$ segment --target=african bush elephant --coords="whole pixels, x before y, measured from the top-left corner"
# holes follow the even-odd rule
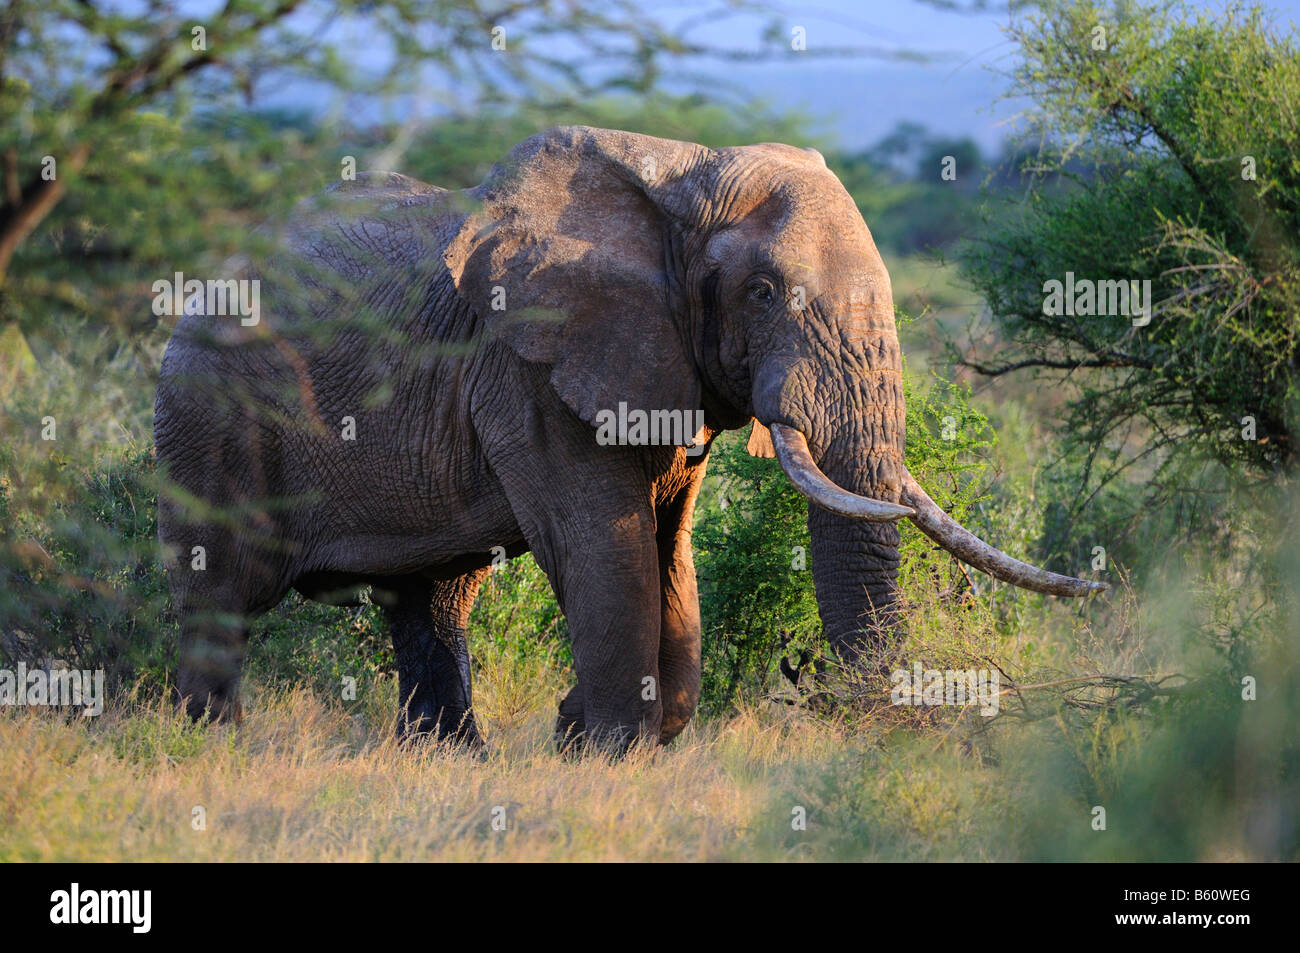
[[[845,659],[877,652],[894,622],[899,518],[906,517],[961,560],[1028,589],[1077,597],[1102,586],[1034,569],[984,544],[942,513],[904,466],[904,398],[889,276],[854,202],[817,152],[778,144],[716,149],[617,131],[557,128],[522,142],[477,188],[453,193],[395,174],[361,175],[301,204],[261,258],[244,261],[245,280],[261,282],[258,322],[216,315],[208,297],[179,319],[162,363],[155,418],[157,456],[172,486],[160,502],[160,537],[170,553],[169,582],[181,623],[179,692],[193,716],[238,714],[237,692],[249,621],[294,590],[322,600],[369,584],[391,627],[405,711],[398,730],[476,741],[464,625],[494,552],[532,552],[549,578],[570,628],[578,684],[560,705],[557,733],[619,750],[639,738],[666,743],[683,730],[699,700],[701,628],[691,546],[692,513],[714,435],[754,420],[750,451],[774,456],[808,499],[815,586],[826,636]]]

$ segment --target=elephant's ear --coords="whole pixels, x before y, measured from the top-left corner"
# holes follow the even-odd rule
[[[756,419],[753,419],[751,431],[746,446],[747,452],[754,457],[767,458],[774,458],[776,454],[769,429]]]
[[[551,383],[574,412],[593,425],[599,412],[626,402],[629,409],[693,410],[700,406],[701,386],[686,349],[687,340],[674,312],[667,243],[692,206],[682,198],[681,180],[708,155],[704,147],[615,131],[570,127],[542,133],[517,146],[480,187],[465,194],[474,204],[443,255],[459,295],[482,317],[490,331],[528,361],[553,365]]]

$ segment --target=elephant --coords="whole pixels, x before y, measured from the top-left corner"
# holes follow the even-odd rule
[[[180,619],[178,697],[191,717],[235,718],[250,622],[295,590],[308,598],[344,603],[369,586],[391,630],[401,700],[398,735],[482,744],[472,705],[466,619],[495,555],[531,552],[550,581],[570,632],[577,684],[559,704],[556,738],[621,753],[634,743],[667,744],[684,729],[698,704],[701,682],[701,622],[691,541],[693,512],[715,436],[750,424],[749,452],[774,457],[807,500],[813,579],[825,637],[845,664],[869,664],[887,651],[898,623],[899,520],[906,518],[955,557],[1016,586],[1063,596],[1083,596],[1105,586],[1029,567],[981,541],[938,507],[905,468],[902,369],[889,275],[856,204],[816,150],[772,143],[720,148],[590,127],[562,127],[539,133],[515,147],[476,188],[450,192],[395,173],[359,174],[299,203],[283,224],[261,229],[262,249],[231,266],[260,288],[260,315],[235,321],[208,297],[190,302],[175,326],[161,363],[155,411],[156,456],[165,479],[158,516],[173,605]]]

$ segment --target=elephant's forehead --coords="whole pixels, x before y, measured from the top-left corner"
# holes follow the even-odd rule
[[[737,251],[744,255],[745,244],[757,240],[756,259],[747,264],[768,268],[784,276],[791,285],[801,288],[809,301],[830,294],[840,303],[874,304],[890,298],[889,278],[869,230],[854,201],[837,178],[817,157],[792,147],[765,145],[738,148],[728,153],[728,163],[717,184],[725,203],[744,223],[740,229],[723,233],[710,243],[710,254],[721,260],[735,259]]]
[[[852,198],[831,172],[821,169],[797,177],[785,176],[773,186],[783,208],[773,233],[774,244],[821,269],[846,269],[861,273],[863,282],[879,281],[883,267],[869,229]]]
[[[781,229],[767,243],[766,254],[777,270],[793,283],[805,286],[809,300],[824,295],[831,295],[855,303],[873,304],[881,297],[891,296],[889,276],[868,234],[856,235],[832,221],[811,227]]]

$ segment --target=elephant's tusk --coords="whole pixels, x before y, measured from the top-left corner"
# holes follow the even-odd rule
[[[1053,573],[1021,562],[982,541],[946,514],[919,485],[909,472],[904,469],[902,500],[915,509],[913,520],[921,531],[954,556],[994,577],[1029,590],[1055,595],[1077,597],[1108,589],[1108,585]]]
[[[909,507],[856,495],[836,485],[819,469],[811,458],[806,439],[799,430],[774,422],[769,428],[775,453],[784,471],[796,488],[813,502],[829,511],[851,518],[877,522],[894,521],[906,516],[916,517],[914,511]]]

